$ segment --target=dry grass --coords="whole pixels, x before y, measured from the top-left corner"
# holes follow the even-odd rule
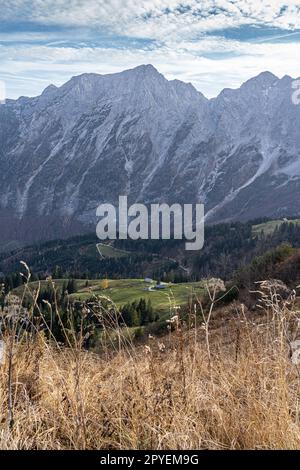
[[[101,356],[83,351],[79,347],[65,348],[45,340],[43,333],[28,334],[20,341],[13,340],[11,362],[8,355],[0,370],[0,392],[2,398],[0,412],[0,449],[276,449],[300,449],[299,404],[299,370],[290,359],[289,344],[297,334],[297,314],[295,308],[272,300],[265,302],[264,313],[255,320],[245,313],[243,306],[236,306],[226,318],[213,317],[209,327],[204,323],[195,326],[195,319],[191,320],[189,328],[175,319],[169,335],[162,339],[150,338],[147,345],[136,347],[119,343],[118,351]],[[9,330],[5,341],[9,345]]]

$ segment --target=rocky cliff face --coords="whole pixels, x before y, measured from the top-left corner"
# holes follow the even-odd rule
[[[0,235],[3,239],[20,238],[46,238],[76,231],[94,223],[96,207],[103,202],[116,202],[119,195],[128,195],[130,202],[205,202],[208,221],[247,219],[265,215],[276,216],[299,214],[300,178],[300,107],[292,103],[292,79],[287,76],[280,80],[268,71],[250,80],[236,90],[225,89],[216,99],[208,100],[190,84],[167,80],[150,65],[111,75],[86,74],[73,78],[60,88],[49,86],[40,97],[10,100],[0,107],[0,212],[1,222]]]

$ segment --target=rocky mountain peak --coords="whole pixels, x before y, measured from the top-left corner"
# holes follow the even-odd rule
[[[291,78],[279,79],[268,71],[249,80],[237,90],[225,89],[216,99],[208,100],[190,84],[175,80],[168,80],[151,65],[142,65],[133,69],[108,75],[86,74],[74,77],[61,87],[49,86],[40,97],[11,100],[0,107],[0,219],[5,213],[6,238],[19,236],[17,228],[35,219],[40,227],[48,219],[57,236],[64,220],[72,222],[72,226],[95,224],[95,209],[102,202],[116,203],[120,194],[127,194],[131,202],[205,202],[208,221],[243,220],[264,216],[283,216],[296,215],[300,212],[297,202],[300,195],[300,106],[293,105],[291,98]],[[44,238],[52,235],[45,230],[40,236]]]

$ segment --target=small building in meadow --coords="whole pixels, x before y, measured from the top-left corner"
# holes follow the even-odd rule
[[[154,288],[159,290],[164,289],[166,288],[166,284],[160,284],[162,283],[155,285]]]

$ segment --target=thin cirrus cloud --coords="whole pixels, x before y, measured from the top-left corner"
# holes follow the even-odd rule
[[[300,0],[283,2],[276,0],[256,1],[234,0],[115,0],[12,0],[1,5],[0,16],[0,79],[5,81],[8,96],[37,95],[51,82],[59,86],[73,75],[86,72],[113,73],[145,63],[151,63],[170,79],[176,78],[191,82],[207,96],[214,96],[225,87],[239,86],[244,80],[267,69],[280,76],[287,74],[297,77],[300,73],[297,63],[300,41]]]

